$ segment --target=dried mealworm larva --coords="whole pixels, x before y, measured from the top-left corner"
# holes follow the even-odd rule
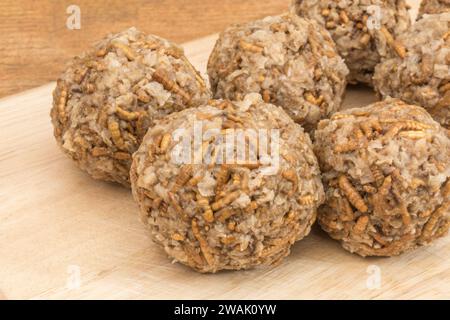
[[[338,52],[345,60],[350,72],[347,79],[351,83],[363,82],[361,83],[372,84],[372,77],[376,65],[392,52],[404,56],[406,52],[401,42],[397,41],[396,37],[409,29],[411,23],[407,5],[405,0],[388,0],[384,1],[374,0],[357,1],[353,0],[344,1],[328,0],[292,0],[292,9],[300,16],[314,20],[327,29],[336,43]]]
[[[298,188],[298,176],[296,171],[292,169],[288,170],[286,170],[282,172],[282,174],[283,178],[284,178],[292,183],[292,188],[290,192],[289,191],[289,195],[292,195],[296,193]]]
[[[111,42],[111,46],[118,49],[122,51],[125,56],[126,56],[128,60],[132,61],[136,59],[136,55],[132,49],[127,45],[121,42],[112,40],[114,41]]]
[[[260,93],[266,103],[272,103],[282,107],[296,122],[300,124],[309,132],[315,129],[316,125],[320,119],[326,118],[340,109],[344,92],[346,87],[346,78],[348,71],[342,58],[337,54],[335,45],[324,28],[313,22],[299,17],[294,14],[285,14],[280,16],[271,17],[229,28],[221,34],[208,62],[208,69],[214,96],[218,98],[237,100],[249,93]],[[310,74],[315,74],[312,80]]]
[[[334,239],[339,240],[345,249],[363,256],[394,256],[432,242],[446,234],[450,226],[448,212],[450,189],[450,140],[447,132],[420,107],[406,104],[398,99],[389,99],[363,108],[346,110],[336,114],[331,120],[323,120],[315,134],[315,151],[322,169],[322,174],[326,195],[326,202],[319,210],[318,219],[321,226]],[[372,133],[369,143],[360,145],[358,149],[344,153],[335,149],[344,142],[355,137],[355,128],[363,128],[356,114],[366,113],[365,123],[377,123],[376,135]]]
[[[200,272],[217,272],[221,270],[237,270],[278,263],[288,254],[293,243],[302,239],[309,233],[316,218],[317,209],[324,199],[323,189],[318,164],[312,149],[311,140],[300,125],[296,124],[281,108],[265,103],[260,94],[251,94],[239,102],[209,101],[207,105],[171,114],[149,130],[137,152],[133,156],[131,175],[133,195],[140,206],[142,219],[150,230],[153,239],[173,260],[187,265]],[[273,156],[274,162],[246,162],[252,159],[237,159],[238,151],[232,141],[240,139],[228,139],[218,136],[214,139],[204,138],[207,142],[214,141],[218,150],[224,150],[224,156],[217,156],[217,161],[212,164],[197,158],[193,164],[193,157],[179,161],[172,156],[177,145],[173,143],[165,144],[164,136],[183,130],[183,137],[193,142],[199,122],[225,136],[233,133],[228,130],[223,131],[223,125],[227,120],[239,123],[246,132],[279,132],[276,136],[269,135],[266,139],[270,146],[264,157]],[[196,150],[201,149],[202,141],[187,144]],[[257,138],[252,144],[262,146],[262,139]],[[254,138],[243,137],[244,145]],[[290,155],[293,159],[285,159],[281,154]],[[165,153],[155,152],[164,148]],[[277,139],[278,148],[273,145]]]
[[[172,189],[172,192],[177,192],[180,188],[184,187],[186,183],[190,180],[191,177],[194,172],[194,167],[191,165],[187,165],[182,167],[181,168],[177,177],[176,177],[174,185]]]
[[[253,53],[257,53],[261,54],[264,50],[264,49],[262,46],[253,44],[248,42],[243,39],[242,38],[239,42],[240,47],[245,51],[248,51]]]
[[[187,104],[190,104],[191,100],[189,93],[188,93],[178,85],[175,81],[171,80],[170,79],[166,72],[161,69],[157,69],[154,73],[153,75],[153,79],[157,82],[163,85],[163,86],[166,90],[182,97],[183,101]]]
[[[339,179],[339,186],[342,191],[345,195],[351,204],[357,209],[363,213],[367,212],[368,208],[364,200],[360,195],[358,192],[352,185],[346,176],[342,175]]]
[[[109,35],[80,56],[73,59],[58,81],[54,94],[53,108],[51,114],[56,140],[61,149],[85,171],[97,179],[116,182],[128,187],[130,186],[129,170],[131,165],[131,156],[137,149],[149,127],[153,126],[155,121],[172,113],[188,107],[195,107],[208,101],[212,96],[201,80],[198,73],[187,60],[180,48],[167,40],[151,35],[146,35],[133,27],[120,33]],[[154,76],[155,70],[162,70],[159,78]],[[84,141],[82,146],[74,140],[77,136],[78,142]],[[171,51],[180,53],[169,55]]]
[[[396,39],[403,44],[407,52],[405,56],[392,55],[383,60],[376,68],[373,79],[375,89],[381,97],[392,97],[401,99],[408,103],[425,107],[435,120],[448,129],[450,128],[450,92],[447,85],[450,81],[449,57],[450,41],[444,41],[450,27],[450,11],[445,13],[426,15],[418,21],[407,31]],[[436,0],[427,0],[431,2]]]

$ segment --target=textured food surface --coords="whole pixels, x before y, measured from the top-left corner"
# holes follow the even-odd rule
[[[218,98],[224,98],[232,100],[240,100],[246,93],[260,93],[265,101],[282,107],[296,122],[301,124],[307,131],[313,130],[320,119],[325,118],[341,108],[342,99],[346,86],[346,78],[348,71],[342,59],[337,53],[334,43],[325,29],[316,23],[299,17],[293,14],[287,14],[282,16],[270,17],[243,25],[232,26],[222,33],[209,59],[208,68],[213,94]]]
[[[418,19],[419,19],[425,14],[438,14],[450,11],[450,0],[422,0],[419,11]]]
[[[445,127],[450,129],[450,12],[437,15],[426,15],[420,20],[407,32],[398,38],[405,45],[407,54],[402,58],[394,56],[384,61],[376,67],[374,82],[377,92],[383,97],[392,97],[399,98],[409,103],[419,105],[427,109],[433,117]]]
[[[411,23],[407,5],[405,0],[343,0],[339,1],[333,0],[293,0],[293,9],[299,15],[316,21],[327,29],[336,43],[338,52],[344,59],[350,71],[348,79],[351,84],[359,82],[371,85],[375,66],[391,51],[395,51],[400,55],[404,54],[401,44],[394,39],[409,28]]]
[[[133,27],[121,33],[110,35],[100,42],[92,49],[73,60],[57,82],[51,114],[56,139],[63,151],[77,163],[79,167],[95,178],[120,183],[129,187],[129,171],[131,164],[131,156],[137,149],[148,128],[158,119],[179,110],[205,103],[210,97],[210,92],[202,78],[185,57],[182,49],[176,45],[158,37],[144,34]]]
[[[153,240],[160,245],[173,260],[189,266],[201,272],[216,272],[223,269],[236,270],[278,263],[289,254],[291,245],[306,236],[316,219],[316,209],[323,202],[324,196],[317,160],[313,152],[310,138],[299,125],[294,123],[281,108],[264,103],[259,94],[251,94],[242,101],[234,104],[227,101],[213,100],[206,105],[197,109],[185,110],[168,117],[149,130],[141,146],[133,157],[131,176],[133,194],[140,206],[142,221],[149,226]],[[269,134],[267,140],[249,134],[245,140],[246,149],[269,144],[267,153],[260,152],[257,161],[243,161],[234,165],[231,160],[239,150],[221,136],[234,131],[264,132],[274,130],[279,133],[279,140]],[[172,161],[181,143],[176,137],[175,132],[185,137],[200,137],[200,142],[193,144],[192,158],[197,155],[206,161]],[[204,131],[211,130],[217,134],[199,136],[194,130],[200,123]],[[223,150],[230,150],[231,157],[223,158]],[[278,166],[268,159],[279,159]]]
[[[363,256],[393,256],[429,243],[447,233],[450,223],[450,140],[441,126],[421,107],[408,105],[398,99],[389,99],[363,108],[351,109],[336,114],[329,120],[322,120],[316,133],[315,150],[320,164],[326,196],[326,203],[319,209],[318,220],[323,229],[333,238],[339,240],[345,249]]]

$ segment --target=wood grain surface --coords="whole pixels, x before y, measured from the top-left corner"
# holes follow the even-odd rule
[[[202,37],[219,32],[230,24],[250,20],[287,11],[290,0],[132,0],[128,1],[116,0],[101,1],[83,0],[0,0],[0,97],[12,94],[56,80],[59,74],[63,69],[67,60],[86,49],[89,45],[111,32],[117,32],[135,25],[143,31],[158,35],[179,43]],[[71,30],[66,27],[66,22],[70,15],[66,13],[67,7],[74,4],[80,6],[81,30]]]
[[[440,240],[430,247],[424,247],[396,258],[362,258],[347,252],[316,227],[307,238],[293,246],[292,254],[278,267],[236,272],[224,272],[214,275],[201,275],[179,264],[172,264],[161,249],[152,243],[145,228],[138,220],[138,209],[132,198],[130,191],[116,185],[95,181],[79,170],[57,147],[54,141],[49,116],[53,83],[0,101],[0,120],[2,124],[0,146],[0,299],[229,299],[420,299],[450,299],[450,236]],[[215,40],[214,35],[185,45],[187,55],[198,68],[204,72],[207,59]],[[346,107],[362,106],[375,100],[373,93],[366,88],[349,88],[345,103]]]

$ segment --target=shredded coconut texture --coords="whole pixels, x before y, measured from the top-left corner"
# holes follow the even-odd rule
[[[328,30],[336,43],[338,52],[344,59],[350,71],[348,78],[349,83],[363,83],[372,85],[372,78],[375,66],[391,51],[399,50],[400,44],[396,42],[395,38],[410,28],[411,23],[407,5],[405,0],[302,0],[294,0],[292,7],[296,13],[303,17],[313,19]]]
[[[248,269],[256,266],[277,264],[288,255],[293,244],[307,235],[316,218],[316,209],[323,202],[324,194],[318,165],[309,136],[280,108],[263,102],[259,94],[252,94],[242,102],[236,103],[214,99],[201,108],[185,110],[171,115],[161,121],[147,133],[141,146],[133,157],[131,176],[133,194],[140,206],[142,220],[150,229],[152,238],[174,260],[203,273],[214,273],[223,269],[231,270]],[[193,143],[192,157],[208,154],[212,160],[195,164],[173,161],[173,154],[181,144],[174,133],[178,132],[179,136],[196,138],[194,127],[200,123],[204,130],[215,130],[223,134],[232,130],[275,130],[279,132],[279,166],[268,165],[260,155],[258,163],[244,162],[236,165],[222,159],[217,151],[229,149],[231,145],[217,135],[203,136],[198,144]],[[246,140],[246,147],[265,144],[264,140],[254,137]],[[231,155],[237,155],[236,149],[231,147]]]
[[[132,28],[118,34],[110,35],[100,42],[87,52],[73,59],[58,81],[53,94],[53,106],[51,114],[55,137],[62,150],[77,163],[79,167],[96,179],[117,182],[129,187],[129,171],[131,164],[131,156],[137,149],[148,128],[152,126],[155,120],[177,111],[205,103],[210,97],[210,92],[199,74],[187,60],[181,48],[176,45],[158,37],[145,34]]]
[[[346,87],[346,78],[348,70],[343,60],[337,53],[334,43],[325,29],[314,22],[299,17],[293,14],[288,14],[280,16],[272,17],[242,25],[232,26],[222,33],[209,59],[208,70],[214,97],[240,101],[246,93],[260,93],[265,101],[282,107],[296,122],[300,124],[309,132],[315,128],[319,120],[328,117],[335,112],[340,109],[344,92]]]
[[[443,128],[421,107],[406,104],[400,100],[390,99],[363,108],[351,109],[336,114],[329,120],[322,120],[316,133],[315,151],[320,163],[326,196],[326,201],[319,211],[318,219],[321,226],[333,238],[340,241],[343,247],[351,252],[364,256],[394,256],[421,246],[426,245],[447,234],[450,224],[450,141]]]
[[[437,15],[426,15],[409,30],[398,38],[404,43],[407,52],[404,59],[394,55],[377,66],[374,78],[375,88],[380,95],[384,98],[389,96],[401,99],[409,103],[419,105],[427,109],[436,121],[448,129],[450,128],[450,12]]]
[[[448,12],[450,12],[450,0],[422,0],[419,11],[418,18],[419,19],[420,19],[426,14],[438,14]]]

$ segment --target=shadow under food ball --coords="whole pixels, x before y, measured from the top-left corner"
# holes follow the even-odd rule
[[[450,140],[445,131],[423,108],[406,104],[399,100],[390,99],[364,108],[352,109],[335,114],[331,119],[322,121],[316,133],[314,148],[320,164],[326,196],[325,204],[319,209],[318,220],[323,229],[333,238],[340,241],[343,247],[349,251],[364,256],[394,256],[432,242],[447,233],[450,225]]]
[[[182,49],[176,45],[156,36],[144,34],[133,27],[123,32],[106,37],[87,52],[73,59],[58,81],[53,96],[53,106],[51,114],[55,137],[62,150],[77,163],[80,168],[96,179],[116,182],[129,187],[129,171],[131,164],[131,156],[138,148],[148,128],[152,126],[155,120],[162,118],[173,112],[205,103],[210,97],[210,92],[202,78],[186,58]]]
[[[293,0],[292,8],[300,16],[314,20],[327,29],[336,43],[338,52],[345,61],[350,71],[348,78],[349,83],[363,83],[371,85],[375,66],[391,51],[395,51],[402,55],[404,54],[402,48],[395,39],[399,35],[410,28],[411,22],[408,5],[405,0],[369,0],[365,1],[353,0],[344,1],[326,0]]]
[[[343,60],[337,53],[335,45],[327,31],[316,23],[299,17],[294,14],[285,14],[280,16],[271,17],[241,25],[232,26],[222,33],[209,59],[208,68],[213,94],[217,98],[240,100],[248,93],[260,93],[263,97],[264,101],[272,103],[283,108],[294,121],[300,124],[309,132],[313,131],[320,120],[328,117],[340,109],[346,86],[346,78],[348,70]]]
[[[277,264],[290,253],[290,248],[294,243],[308,235],[315,220],[317,207],[323,202],[324,194],[317,160],[312,150],[311,140],[299,125],[294,123],[281,108],[264,103],[259,93],[246,96],[243,102],[232,103],[225,100],[212,100],[207,105],[191,110],[185,110],[171,115],[149,130],[139,150],[134,154],[131,176],[133,194],[141,209],[141,219],[149,227],[153,240],[163,248],[169,257],[200,272],[247,269],[261,265]],[[260,146],[270,145],[267,153],[258,152],[258,157],[239,157],[238,147],[241,143],[248,150],[258,150]],[[181,161],[174,156],[180,153],[180,145],[189,147],[181,153],[188,158]],[[201,136],[197,130],[200,125],[205,130]],[[239,133],[245,131],[247,136],[239,138]],[[195,140],[201,138],[196,148]],[[191,137],[192,141],[182,142]]]

